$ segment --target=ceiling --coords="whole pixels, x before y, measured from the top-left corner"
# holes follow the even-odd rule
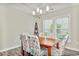
[[[28,3],[26,4],[22,4],[26,7],[27,6],[30,10],[31,14],[32,12],[32,11],[37,9],[38,7],[42,9],[43,11],[44,13],[46,9],[46,6],[49,6],[50,8],[50,12],[52,12],[66,8],[72,6],[77,5],[79,4],[71,3]]]
[[[76,4],[73,4],[69,3],[71,4],[67,3],[30,3],[26,4],[22,4],[26,6],[27,6],[32,9],[36,9],[38,7],[44,9],[46,9],[44,8],[48,5],[51,9],[52,8],[56,10],[62,9],[70,6],[74,5]]]
[[[66,8],[71,6],[78,5],[78,3],[15,3],[17,4],[12,4],[12,6],[14,6],[18,9],[29,14],[32,14],[32,12],[34,9],[35,11],[37,7],[38,9],[38,7],[42,9],[44,10],[42,11],[45,11],[47,4],[50,8],[51,13],[52,12]],[[10,5],[11,7],[11,4]]]

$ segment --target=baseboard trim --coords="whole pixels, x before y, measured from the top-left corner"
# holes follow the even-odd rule
[[[22,46],[20,45],[15,46],[10,48],[8,48],[1,50],[0,51],[0,52],[7,51],[13,49],[20,47]],[[78,51],[79,53],[79,49],[77,49],[69,47],[64,47],[67,49],[73,50],[74,51]]]
[[[12,47],[0,50],[0,52],[6,51],[17,48],[21,46],[22,45],[19,45]]]
[[[65,47],[68,49],[79,52],[79,49],[69,47]]]

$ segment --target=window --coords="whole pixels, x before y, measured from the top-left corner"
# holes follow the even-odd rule
[[[57,37],[59,39],[63,39],[68,33],[69,35],[69,17],[61,17],[63,18],[59,18],[52,20],[44,20],[43,23],[43,31],[45,34],[46,35],[54,34],[56,38]]]

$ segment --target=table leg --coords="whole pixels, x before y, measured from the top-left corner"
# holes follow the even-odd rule
[[[59,46],[59,41],[57,44],[57,49],[61,48]]]
[[[51,56],[51,47],[48,47],[48,56]]]

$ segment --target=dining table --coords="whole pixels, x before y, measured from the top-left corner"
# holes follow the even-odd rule
[[[47,48],[48,56],[51,56],[52,51],[55,46],[58,50],[60,48],[59,45],[59,40],[52,38],[50,38],[46,37],[48,38],[43,37],[39,37],[40,45],[42,47]]]

